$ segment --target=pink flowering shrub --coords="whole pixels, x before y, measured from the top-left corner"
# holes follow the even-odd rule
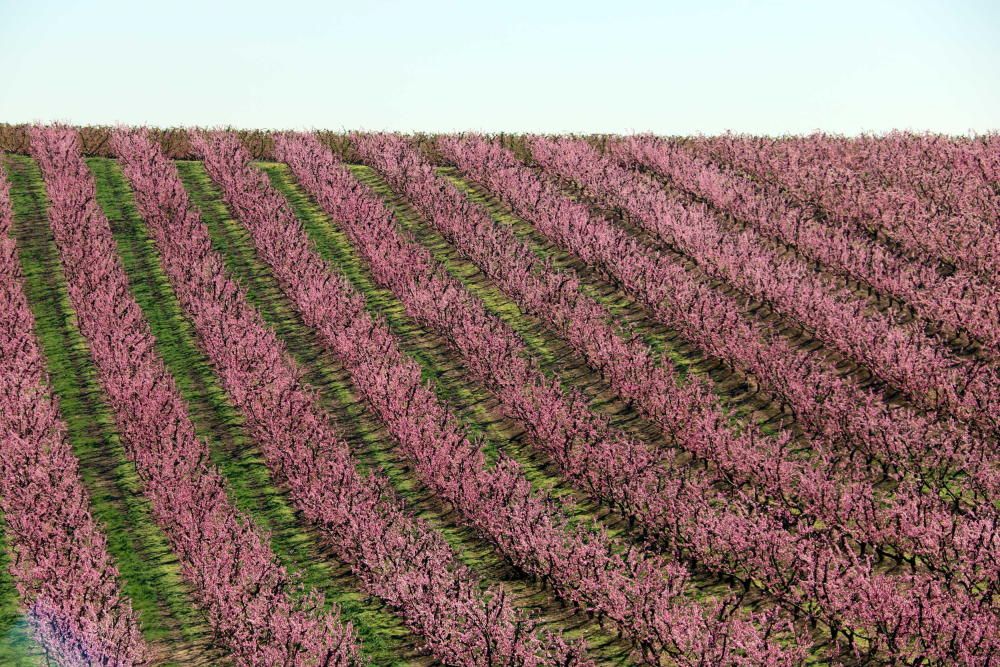
[[[978,507],[982,515],[966,522],[952,513],[950,505],[935,494],[921,493],[911,479],[895,488],[891,501],[880,500],[868,478],[871,472],[865,462],[844,462],[832,444],[818,438],[809,442],[820,459],[811,466],[789,450],[787,437],[767,439],[751,424],[737,433],[728,428],[710,393],[698,383],[681,387],[667,365],[655,363],[648,349],[637,339],[623,339],[608,322],[611,314],[577,290],[573,275],[553,271],[507,230],[502,229],[430,168],[402,136],[365,134],[354,139],[359,153],[412,201],[429,221],[516,300],[520,307],[550,324],[596,368],[600,369],[613,387],[688,452],[717,466],[714,486],[729,484],[770,494],[768,501],[786,505],[799,522],[807,525],[818,519],[874,550],[889,543],[900,553],[917,553],[949,579],[957,577],[973,588],[980,580],[996,578],[997,565],[989,545],[998,544],[996,512],[986,503]],[[665,516],[663,507],[658,514],[649,512],[660,493],[640,493],[641,480],[659,478],[655,459],[640,453],[628,455],[631,467],[619,464],[610,467],[626,477],[636,492],[618,492],[617,497],[644,498],[644,505],[618,506],[626,516],[644,517],[647,525]],[[636,444],[618,440],[608,451],[625,457]],[[574,439],[611,437],[596,427]],[[512,358],[504,367],[516,367],[524,363]],[[649,481],[647,489],[655,489],[657,482]],[[596,459],[607,461],[611,453]],[[617,496],[605,493],[606,501]]]
[[[814,137],[788,141],[749,138],[727,135],[697,142],[699,149],[756,176],[780,185],[799,201],[818,208],[830,224],[886,236],[914,256],[929,259],[942,259],[995,285],[1000,284],[1000,231],[996,224],[996,180],[996,137],[978,142],[961,151],[956,168],[981,177],[962,180],[975,189],[975,194],[951,191],[951,201],[940,191],[951,189],[947,182],[956,178],[949,174],[927,177],[927,165],[936,162],[926,157],[934,148],[918,145],[909,147],[888,140],[874,153],[859,161],[846,154],[853,148]],[[926,181],[939,191],[937,198],[920,195]]]
[[[570,528],[552,500],[533,491],[515,462],[503,456],[493,468],[487,468],[481,450],[464,435],[461,426],[421,381],[419,366],[403,356],[386,325],[366,314],[363,299],[319,257],[282,197],[269,185],[265,176],[248,166],[248,156],[230,134],[195,136],[196,147],[204,157],[207,169],[226,194],[227,200],[254,238],[259,254],[270,266],[308,324],[317,328],[333,352],[344,362],[356,386],[390,430],[422,481],[457,509],[459,515],[522,571],[547,583],[561,598],[628,628],[643,658],[653,662],[668,654],[686,664],[731,654],[734,664],[743,664],[761,649],[753,638],[757,633],[751,626],[739,625],[730,639],[724,631],[725,619],[720,620],[720,633],[677,633],[681,625],[671,621],[674,615],[698,619],[684,607],[695,604],[682,599],[683,578],[653,557],[642,557],[635,551],[617,555],[603,534]],[[292,159],[285,149],[295,150],[278,139],[275,150],[280,159]],[[332,175],[319,170],[317,179]]]

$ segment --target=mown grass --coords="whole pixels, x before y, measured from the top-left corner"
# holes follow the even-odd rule
[[[551,262],[556,268],[573,270],[580,279],[581,290],[606,307],[616,320],[627,323],[661,358],[662,364],[672,364],[680,377],[709,377],[714,381],[713,388],[721,411],[727,418],[730,426],[738,432],[751,420],[766,434],[776,434],[784,428],[796,428],[771,403],[768,393],[749,390],[746,381],[717,360],[706,358],[698,348],[685,341],[680,335],[656,322],[646,307],[631,297],[599,271],[589,267],[565,249],[550,241],[529,222],[517,216],[479,185],[465,178],[453,167],[437,168],[437,174],[445,177],[471,201],[485,208],[496,223],[506,226],[538,256]],[[815,644],[806,664],[824,664],[825,637]],[[758,603],[767,599],[766,595],[752,595],[745,604],[752,608]],[[715,593],[722,592],[723,588],[711,584],[710,579],[699,586]]]
[[[263,456],[247,433],[243,417],[228,399],[206,356],[199,347],[193,326],[186,317],[162,267],[156,245],[136,210],[130,187],[114,160],[91,158],[88,163],[97,180],[99,202],[110,221],[135,296],[152,328],[157,340],[156,346],[184,397],[199,436],[208,442],[213,463],[218,466],[227,483],[227,491],[234,504],[270,536],[272,549],[280,561],[306,588],[319,590],[325,595],[328,610],[335,602],[343,609],[345,620],[354,621],[366,657],[376,664],[389,664],[387,659],[398,646],[393,646],[393,636],[381,630],[397,626],[396,621],[374,605],[368,604],[343,565],[324,552],[321,537],[299,516],[287,495],[274,481]]]
[[[211,645],[203,616],[194,609],[164,536],[154,524],[133,468],[126,460],[85,343],[77,329],[45,215],[44,183],[32,159],[13,156],[5,158],[13,186],[17,238],[38,333],[81,470],[129,595],[140,616],[143,634],[167,664],[216,664],[224,659]],[[182,392],[199,435],[209,442],[213,462],[222,470],[232,501],[270,535],[276,556],[307,586],[321,590],[356,627],[366,656],[374,665],[413,665],[431,662],[418,648],[419,640],[383,605],[363,592],[357,579],[325,549],[321,536],[300,518],[245,431],[242,417],[227,399],[162,270],[156,248],[134,206],[128,185],[114,160],[95,158],[86,160],[98,183],[98,200],[109,219],[136,298],[157,337],[157,348]],[[552,595],[525,580],[421,486],[409,466],[394,450],[391,439],[353,389],[347,374],[295,312],[266,266],[258,260],[247,231],[231,218],[200,162],[177,162],[185,186],[209,227],[214,246],[266,320],[284,340],[357,455],[360,469],[386,475],[402,498],[448,540],[464,562],[483,575],[484,583],[505,585],[520,605],[545,615],[547,625],[569,637],[585,637],[600,664],[628,664],[623,643],[578,615],[558,609]],[[587,525],[602,523],[618,532],[603,510],[570,490],[547,460],[533,451],[519,426],[502,415],[498,404],[485,389],[470,380],[455,352],[412,320],[392,293],[379,287],[345,233],[302,191],[284,164],[260,163],[273,185],[285,195],[320,253],[365,296],[369,312],[383,318],[441,400],[455,412],[492,461],[502,452],[520,461],[533,486],[572,500],[571,521]],[[410,208],[371,168],[351,164],[352,172],[387,202],[403,228],[492,312],[513,328],[546,374],[587,394],[594,409],[641,437],[655,437],[558,337],[520,309]],[[648,316],[644,308],[595,271],[585,270],[581,263],[450,167],[437,171],[554,266],[578,271],[582,290],[607,308],[615,321],[632,329],[681,376],[713,374],[718,367]],[[0,664],[40,664],[40,649],[29,634],[10,574],[3,519],[0,515]],[[744,402],[731,386],[716,391],[736,425],[759,407]]]
[[[25,277],[25,286],[36,322],[36,332],[45,357],[52,387],[67,427],[68,438],[80,463],[80,473],[91,499],[91,511],[108,536],[108,547],[120,572],[124,590],[136,610],[144,638],[152,645],[157,659],[169,664],[217,664],[222,657],[208,645],[209,633],[201,615],[195,611],[166,538],[154,522],[133,465],[126,458],[85,341],[78,330],[46,214],[48,204],[40,171],[31,158],[11,156],[7,157],[15,216],[14,232]]]
[[[156,248],[134,206],[128,184],[114,160],[93,158],[86,160],[97,181],[99,202],[108,217],[134,293],[157,338],[157,348],[183,394],[199,436],[208,441],[213,462],[221,468],[232,501],[270,535],[276,556],[307,586],[321,590],[357,628],[366,657],[375,665],[424,665],[430,660],[418,650],[419,642],[385,606],[365,594],[354,576],[327,552],[319,535],[301,519],[274,480],[201,350],[163,271]],[[223,659],[209,646],[203,617],[193,609],[163,536],[152,522],[132,466],[126,461],[82,338],[76,329],[45,215],[44,184],[31,159],[10,157],[15,172],[15,206],[22,221],[19,236],[33,310],[46,324],[39,327],[58,395],[75,426],[70,435],[95,502],[95,514],[108,530],[112,550],[140,616],[144,634],[165,659],[186,664]],[[543,615],[547,626],[571,638],[585,637],[600,664],[629,664],[626,644],[580,615],[561,608],[552,595],[526,580],[420,485],[407,462],[395,452],[388,434],[354,391],[348,375],[299,318],[268,269],[258,260],[247,231],[230,217],[218,191],[199,162],[177,162],[185,186],[208,225],[215,249],[223,254],[228,270],[247,290],[248,297],[285,342],[356,453],[360,468],[385,474],[412,509],[446,538],[464,562],[482,575],[484,584],[500,584],[512,591],[518,604]],[[440,339],[415,323],[390,291],[379,288],[345,233],[300,189],[285,164],[258,164],[289,202],[322,256],[346,276],[365,297],[369,313],[384,318],[406,354],[419,363],[423,377],[481,444],[492,462],[501,451],[519,461],[534,487],[570,499],[571,521],[589,526],[602,523],[618,534],[614,517],[568,488],[552,465],[526,442],[521,427],[502,415],[498,403],[484,388],[471,381],[456,354]],[[495,314],[515,330],[545,373],[587,394],[593,407],[624,427],[634,426],[635,417],[561,340],[520,309],[422,220],[368,167],[351,165],[352,173],[386,200],[402,226]],[[676,344],[675,336],[640,314],[635,302],[588,273],[581,286],[681,372],[698,371],[698,359]],[[530,224],[514,216],[451,169],[440,169],[461,191],[560,268],[579,268],[573,257],[543,240]],[[5,664],[5,649],[31,651],[9,576],[0,576],[0,627],[22,635],[16,642],[0,642],[0,664]],[[642,424],[633,433],[650,431]]]

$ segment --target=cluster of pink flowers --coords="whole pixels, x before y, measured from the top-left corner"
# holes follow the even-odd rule
[[[951,353],[946,347],[926,336],[919,322],[901,323],[891,313],[870,309],[866,301],[826,280],[810,263],[793,255],[779,256],[752,227],[741,231],[724,229],[705,205],[680,201],[679,195],[667,191],[649,177],[623,167],[582,140],[533,137],[528,140],[534,159],[554,174],[578,183],[603,204],[622,210],[634,224],[693,259],[707,276],[727,282],[748,296],[761,301],[810,330],[822,343],[864,364],[875,376],[903,390],[916,404],[930,409],[947,408],[962,418],[976,421],[989,429],[1000,429],[1000,370],[984,361],[966,360]]]
[[[283,198],[267,182],[266,176],[248,166],[248,156],[233,136],[215,133],[195,142],[211,175],[221,186],[231,207],[249,229],[261,257],[267,262],[308,325],[314,326],[332,351],[343,361],[356,387],[387,426],[423,483],[456,508],[459,516],[523,572],[544,582],[565,600],[628,629],[642,658],[654,663],[667,653],[684,664],[727,661],[737,664],[761,664],[758,655],[770,655],[772,664],[786,664],[795,654],[776,655],[764,641],[767,635],[748,624],[730,625],[720,616],[718,633],[703,632],[704,618],[685,609],[700,606],[683,598],[684,575],[632,548],[621,554],[603,534],[570,527],[557,502],[533,490],[514,461],[504,456],[490,469],[480,448],[467,438],[461,425],[422,382],[418,364],[404,357],[385,323],[366,314],[364,300],[320,258]],[[276,137],[276,155],[294,165],[319,165],[303,186],[325,190],[338,175],[329,152],[313,150],[287,136]]]
[[[114,667],[144,664],[149,655],[129,600],[122,593],[117,570],[107,549],[106,538],[90,512],[90,503],[55,400],[48,385],[45,364],[34,333],[35,322],[24,291],[15,241],[8,236],[13,220],[7,180],[0,169],[0,377],[0,503],[6,522],[6,533],[12,552],[11,570],[31,626],[47,657],[59,664],[84,664]]]
[[[212,248],[207,228],[191,207],[175,167],[143,130],[115,131],[111,143],[135,191],[136,203],[158,245],[168,278],[232,401],[243,414],[250,432],[303,515],[320,527],[339,558],[350,565],[370,593],[388,602],[426,642],[427,649],[444,664],[474,667],[497,664],[544,665],[568,657],[557,642],[549,647],[533,630],[534,622],[518,616],[501,588],[481,590],[473,572],[459,561],[445,541],[423,522],[404,514],[384,477],[360,475],[346,443],[339,437],[283,345],[248,302],[242,290],[226,275],[223,260]]]
[[[981,657],[996,651],[997,633],[981,626],[995,622],[989,591],[982,597],[955,590],[931,576],[893,577],[874,575],[864,558],[857,558],[852,551],[837,548],[813,549],[790,541],[780,526],[782,511],[771,508],[774,529],[767,531],[761,522],[766,516],[766,505],[761,516],[747,517],[745,524],[759,522],[752,532],[732,525],[733,515],[703,513],[700,524],[689,529],[694,536],[699,530],[728,537],[716,556],[715,566],[731,573],[742,571],[776,596],[848,633],[862,627],[874,630],[868,649],[884,650],[896,657],[934,654],[945,660],[958,658],[969,664],[984,664]],[[534,222],[538,230],[604,270],[644,301],[662,318],[713,351],[727,351],[732,330],[718,324],[735,324],[735,304],[696,284],[669,265],[643,253],[640,246],[599,219],[592,218],[585,207],[560,196],[556,187],[543,181],[504,150],[474,136],[466,139],[444,138],[438,144],[444,154],[468,174],[491,189],[517,213]],[[808,494],[837,489],[821,476],[800,474],[796,490]],[[758,361],[765,364],[783,350],[769,350],[758,345]],[[837,513],[868,494],[863,491],[856,498],[841,492],[844,507],[830,510]],[[758,340],[757,332],[743,324],[744,337],[736,345]],[[698,551],[701,561],[712,564],[711,541]],[[479,244],[496,243],[497,234],[478,233]],[[502,260],[489,260],[491,265],[504,266],[518,253],[511,252]],[[786,473],[780,466],[768,465],[762,475]],[[726,356],[740,362],[738,346]],[[436,204],[438,215],[444,207],[442,195]],[[995,529],[986,536],[995,541]],[[407,181],[415,180],[411,170]]]
[[[229,649],[240,665],[355,665],[359,660],[352,627],[342,624],[335,612],[325,613],[321,596],[303,591],[273,557],[267,541],[227,498],[223,479],[210,461],[207,445],[198,439],[177,387],[156,352],[154,338],[130,289],[107,218],[97,204],[94,181],[83,160],[76,131],[58,127],[33,127],[30,147],[42,170],[51,204],[49,216],[68,284],[69,295],[127,453],[135,465],[154,515],[167,537],[198,602],[203,606],[218,641]]]
[[[930,164],[921,154],[920,147],[899,150],[900,144],[885,143],[881,157],[869,155],[860,165],[835,147],[814,137],[803,140],[778,140],[727,135],[695,142],[698,149],[755,176],[780,185],[792,196],[805,203],[818,207],[825,221],[835,225],[858,229],[885,237],[920,259],[942,259],[995,285],[1000,285],[1000,230],[993,215],[968,210],[974,204],[951,206],[920,195],[920,183],[898,178],[899,174],[908,172],[915,163]],[[996,140],[968,150],[970,171],[985,173],[992,161],[995,176],[996,157],[990,155],[990,146],[995,152]],[[985,199],[995,202],[995,182],[983,183]],[[899,167],[885,167],[889,160],[899,160]],[[927,172],[925,167],[917,167],[913,173]],[[889,178],[878,178],[880,169]],[[873,161],[880,165],[872,169]]]
[[[774,186],[740,177],[677,144],[654,137],[632,137],[610,144],[607,150],[624,164],[642,166],[670,179],[672,184],[708,202],[714,207],[795,248],[807,258],[820,263],[826,270],[861,281],[881,293],[904,301],[922,318],[945,325],[955,332],[965,331],[977,338],[993,354],[1000,352],[1000,291],[964,270],[945,277],[927,263],[913,262],[895,253],[857,230],[830,226],[814,218],[809,211],[787,200]]]

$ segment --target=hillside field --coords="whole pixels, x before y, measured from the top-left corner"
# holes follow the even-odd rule
[[[0,125],[0,665],[737,665],[996,665],[1000,652],[1000,135],[709,137],[389,134]]]

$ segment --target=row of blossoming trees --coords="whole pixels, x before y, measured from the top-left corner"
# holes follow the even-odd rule
[[[421,482],[512,566],[576,609],[611,622],[645,664],[789,665],[802,662],[810,650],[823,660],[987,665],[1000,657],[997,416],[1000,412],[995,236],[996,164],[986,147],[900,137],[851,143],[825,137],[767,143],[734,136],[680,143],[644,136],[593,145],[579,138],[526,137],[524,162],[497,142],[476,136],[438,138],[433,151],[571,260],[561,269],[438,172],[415,143],[400,135],[351,135],[352,148],[467,262],[602,376],[602,381],[665,436],[655,443],[614,426],[577,391],[544,370],[525,341],[403,230],[390,208],[315,135],[273,134],[274,152],[332,223],[342,227],[377,284],[393,293],[409,317],[438,336],[567,484],[628,521],[624,536],[570,522],[560,504],[530,483],[518,463],[504,454],[492,466],[453,413],[422,379],[419,366],[343,274],[323,260],[296,216],[233,133],[191,131],[188,141],[301,319],[344,368]],[[112,131],[106,147],[121,163],[184,315],[277,481],[367,590],[399,614],[437,661],[455,665],[591,665],[584,646],[545,630],[500,587],[483,587],[436,531],[410,515],[379,472],[364,475],[283,344],[232,279],[162,147],[144,129]],[[77,318],[145,492],[218,639],[241,664],[352,664],[362,661],[353,629],[278,566],[265,538],[227,501],[223,479],[210,464],[129,287],[73,130],[33,127],[30,146],[44,173],[53,229]],[[10,524],[18,585],[40,643],[61,664],[139,664],[149,655],[88,506],[71,454],[45,380],[13,243],[0,234],[0,296],[15,315],[0,330],[0,374],[2,507]],[[735,426],[709,378],[685,378],[583,287],[593,281],[613,287],[706,356],[751,383],[791,416],[790,427],[771,434],[748,419]],[[692,576],[720,583],[723,594],[701,595]],[[0,224],[12,215],[0,181]],[[983,242],[971,249],[970,228]]]

